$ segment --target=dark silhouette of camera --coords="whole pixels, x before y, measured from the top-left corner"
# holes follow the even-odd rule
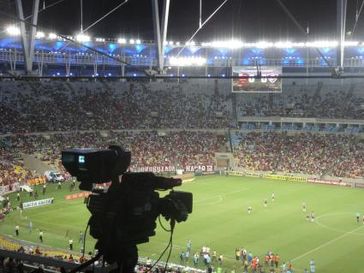
[[[126,172],[130,164],[131,158],[131,153],[117,146],[110,146],[109,149],[102,150],[98,149],[71,149],[62,151],[62,164],[70,174],[80,181],[80,189],[92,191],[88,198],[87,207],[91,214],[89,222],[90,233],[97,241],[95,247],[108,263],[119,262],[127,272],[137,263],[137,244],[148,242],[150,236],[155,235],[156,219],[160,214],[171,221],[171,227],[176,222],[186,221],[188,216],[192,211],[193,198],[192,193],[173,190],[175,186],[181,185],[181,179],[168,178],[156,176],[152,173],[130,173]],[[94,185],[112,181],[107,190],[94,188]],[[156,190],[171,190],[167,195],[161,198]]]

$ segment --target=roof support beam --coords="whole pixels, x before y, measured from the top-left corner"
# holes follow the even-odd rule
[[[163,74],[164,68],[164,48],[167,35],[168,26],[169,12],[170,4],[170,0],[164,0],[164,2],[162,14],[162,28],[161,28],[159,12],[159,0],[152,0],[153,21],[155,42],[157,49],[157,60],[158,72],[159,74]]]
[[[39,0],[33,0],[32,16],[31,20],[31,24],[26,25],[30,25],[28,33],[26,26],[23,9],[22,0],[16,0],[16,8],[18,17],[20,22],[21,40],[23,51],[25,65],[25,74],[32,74],[32,70],[34,54],[34,42],[37,29],[36,25],[37,25],[38,18],[39,4]]]
[[[339,44],[338,43],[337,54],[337,68],[339,71],[343,71],[344,67],[345,47],[346,24],[347,1],[347,0],[337,0],[337,36]]]

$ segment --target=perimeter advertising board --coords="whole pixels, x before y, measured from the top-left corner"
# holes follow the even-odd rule
[[[36,207],[48,205],[53,204],[54,198],[47,198],[49,199],[35,200],[37,201],[24,202],[23,205],[23,209],[26,209]]]

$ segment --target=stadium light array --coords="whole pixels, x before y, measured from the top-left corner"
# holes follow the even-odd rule
[[[203,43],[200,45],[205,46],[216,48],[223,48],[236,49],[241,48],[245,45],[244,44],[242,41],[236,40],[228,40],[224,41],[215,41],[207,43]]]
[[[189,41],[191,42],[186,42],[186,44],[184,45],[189,46],[195,46],[196,44],[196,42],[194,41]]]
[[[76,35],[76,40],[79,42],[89,42],[91,40],[90,36],[87,35],[82,33],[80,33]]]
[[[272,42],[260,41],[261,42],[257,42],[256,45],[257,48],[265,49],[266,48],[273,47],[274,44]]]
[[[13,25],[10,25],[5,28],[7,29],[5,29],[7,34],[11,36],[19,36],[20,34],[20,28]]]
[[[220,40],[209,42],[204,42],[200,44],[204,47],[219,48],[233,49],[246,48],[259,48],[263,49],[270,48],[276,48],[280,49],[289,48],[334,48],[338,46],[340,42],[333,40],[321,40],[305,42],[279,41],[274,42],[262,41],[248,43],[238,40],[233,39],[229,40]],[[10,36],[19,36],[21,33],[20,28],[14,25],[9,25],[5,28],[5,32]],[[54,33],[49,33],[48,36],[43,32],[40,31],[36,33],[36,39],[41,39],[46,38],[50,40],[54,40],[56,39],[63,40]],[[132,39],[128,40],[124,38],[116,39],[117,43],[122,44],[140,44],[142,43],[140,39]],[[87,42],[91,41],[91,37],[80,32],[75,38],[79,42]],[[364,45],[364,42],[354,41],[345,41],[344,44],[345,47],[353,47],[361,45]],[[181,46],[180,42],[169,41],[165,41],[164,45],[175,46]],[[196,41],[190,41],[185,43],[185,46],[191,47],[196,46]],[[104,38],[93,38],[97,42],[104,42],[107,40]],[[68,38],[73,39],[73,36],[67,36]]]
[[[124,38],[118,38],[117,41],[119,44],[126,44],[127,42],[128,41]]]
[[[49,33],[48,38],[48,39],[53,40],[57,39],[57,34],[53,33]]]
[[[274,47],[277,48],[291,48],[293,44],[292,42],[288,41],[281,41],[274,43]]]
[[[336,41],[328,41],[322,40],[309,42],[303,43],[305,42],[299,42],[283,41],[271,42],[263,41],[251,43],[245,43],[241,41],[237,40],[227,40],[225,41],[219,41],[207,42],[200,44],[204,47],[221,48],[235,49],[244,48],[263,48],[261,49],[270,48],[280,48],[278,49],[287,48],[330,48],[337,47],[339,43]],[[356,41],[345,41],[344,45],[347,47],[360,45],[360,42]],[[185,45],[190,45],[189,43]]]
[[[344,44],[346,47],[357,46],[360,44],[358,41],[345,41]]]
[[[306,43],[306,47],[325,48],[334,47],[335,47],[339,46],[337,41],[315,41],[313,42],[308,42]]]
[[[169,64],[173,66],[201,66],[206,64],[207,62],[206,58],[198,57],[170,57],[169,60]]]
[[[43,39],[45,37],[45,33],[40,31],[37,32],[35,37],[38,39]]]

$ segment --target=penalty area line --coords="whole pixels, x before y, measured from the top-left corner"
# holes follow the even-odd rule
[[[326,246],[331,244],[355,232],[363,227],[364,226],[359,226],[361,227],[356,228],[349,232],[347,232],[337,237],[322,244],[304,253],[299,256],[295,257],[296,258],[291,259],[291,261],[295,261],[300,259],[322,248],[326,247]]]

